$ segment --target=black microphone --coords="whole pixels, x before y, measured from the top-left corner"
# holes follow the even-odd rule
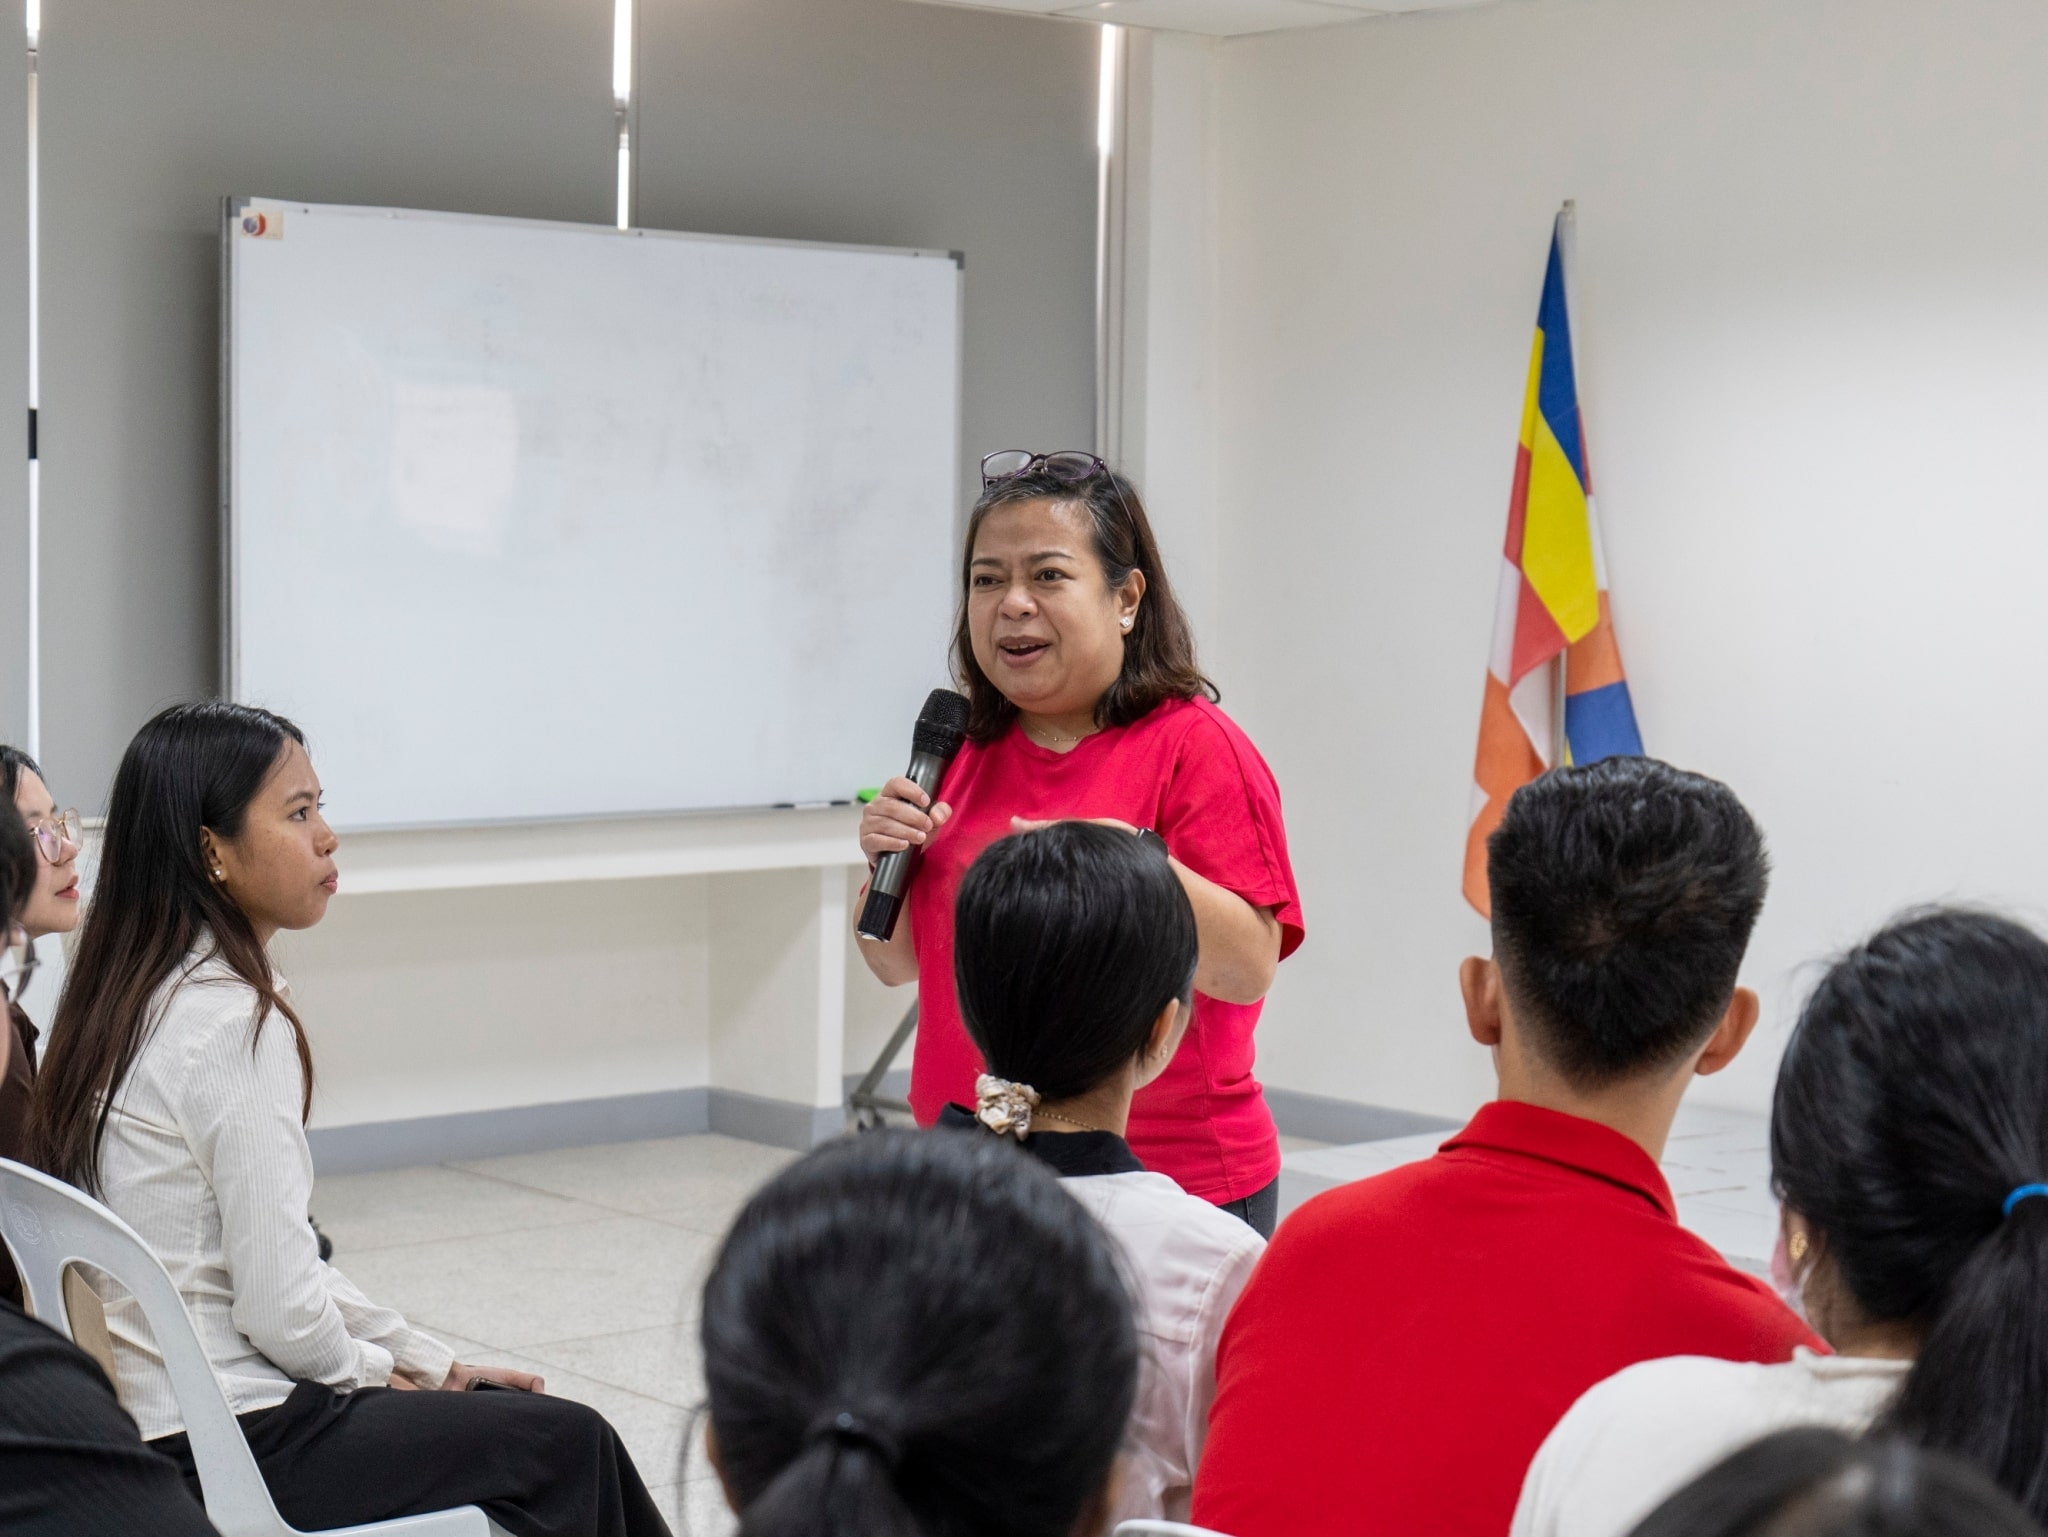
[[[966,697],[947,688],[931,691],[914,726],[911,761],[905,774],[930,797],[935,797],[943,774],[965,739],[970,707]],[[916,845],[883,855],[876,866],[855,932],[862,938],[886,943],[892,936],[913,871],[917,849]]]

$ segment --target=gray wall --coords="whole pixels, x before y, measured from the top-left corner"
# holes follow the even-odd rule
[[[26,452],[28,280],[26,161],[26,55],[18,18],[14,22],[12,64],[0,70],[0,382],[0,502],[0,741],[22,746],[26,739],[28,684],[28,482]]]
[[[964,474],[990,449],[1089,447],[1094,437],[1094,308],[1097,164],[1095,137],[1100,35],[1096,26],[888,0],[640,0],[637,222],[653,227],[956,250],[965,252]]]
[[[218,677],[217,207],[229,192],[610,223],[614,180],[607,0],[65,0],[48,5],[43,40],[44,755],[63,797],[98,809],[125,741],[156,706],[213,691]],[[658,227],[963,249],[968,255],[968,446],[1087,443],[1092,423],[1093,110],[1097,35],[1094,28],[882,0],[642,0],[639,223]],[[306,572],[306,608],[318,616],[321,574]]]

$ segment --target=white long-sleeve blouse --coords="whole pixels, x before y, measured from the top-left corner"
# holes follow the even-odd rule
[[[101,1199],[136,1230],[170,1272],[234,1414],[281,1404],[300,1379],[348,1389],[382,1384],[395,1373],[427,1386],[439,1386],[454,1360],[448,1347],[366,1298],[341,1272],[321,1260],[308,1216],[314,1171],[301,1119],[303,1076],[288,1021],[273,1013],[257,1032],[257,992],[202,945],[153,997],[145,1039],[115,1096],[100,1151]],[[139,1309],[126,1293],[102,1281],[121,1401],[147,1440],[184,1429],[171,1384]]]

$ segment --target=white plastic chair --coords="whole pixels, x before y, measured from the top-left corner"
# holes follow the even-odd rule
[[[1155,1519],[1131,1519],[1119,1523],[1114,1530],[1113,1537],[1225,1537],[1210,1529],[1187,1524]]]
[[[64,1294],[64,1277],[71,1266],[85,1263],[105,1273],[135,1297],[165,1363],[185,1426],[210,1520],[223,1537],[304,1537],[279,1515],[239,1425],[232,1414],[173,1282],[157,1258],[125,1222],[98,1202],[43,1173],[0,1158],[0,1238],[13,1256],[31,1314],[71,1339],[72,1325]],[[475,1505],[330,1530],[330,1537],[375,1533],[382,1537],[506,1537]]]

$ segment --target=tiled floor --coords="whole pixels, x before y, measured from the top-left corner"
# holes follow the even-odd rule
[[[695,1335],[699,1291],[718,1239],[748,1195],[794,1155],[709,1134],[322,1179],[313,1206],[336,1245],[336,1264],[369,1294],[449,1343],[462,1359],[538,1372],[553,1392],[592,1404],[617,1426],[642,1474],[686,1537],[728,1537],[734,1527],[699,1447],[680,1455],[704,1389]],[[1689,1107],[1682,1111],[1664,1163],[1684,1220],[1745,1269],[1766,1272],[1776,1223],[1763,1118]],[[1444,1138],[1433,1133],[1347,1147],[1284,1138],[1283,1211],[1325,1188],[1429,1156]]]
[[[1761,1115],[1686,1105],[1680,1109],[1662,1166],[1683,1223],[1711,1243],[1736,1266],[1767,1277],[1778,1225],[1778,1207],[1770,1189],[1767,1120]],[[1447,1134],[1435,1132],[1377,1142],[1287,1153],[1283,1163],[1281,1207],[1283,1214],[1320,1191],[1431,1156]]]
[[[790,1160],[787,1152],[716,1136],[693,1136],[321,1179],[312,1206],[336,1246],[335,1264],[368,1294],[447,1342],[465,1360],[538,1372],[552,1392],[592,1404],[616,1425],[646,1481],[688,1537],[722,1537],[733,1528],[698,1446],[685,1466],[680,1450],[703,1389],[695,1332],[699,1291],[719,1236],[752,1189]]]

